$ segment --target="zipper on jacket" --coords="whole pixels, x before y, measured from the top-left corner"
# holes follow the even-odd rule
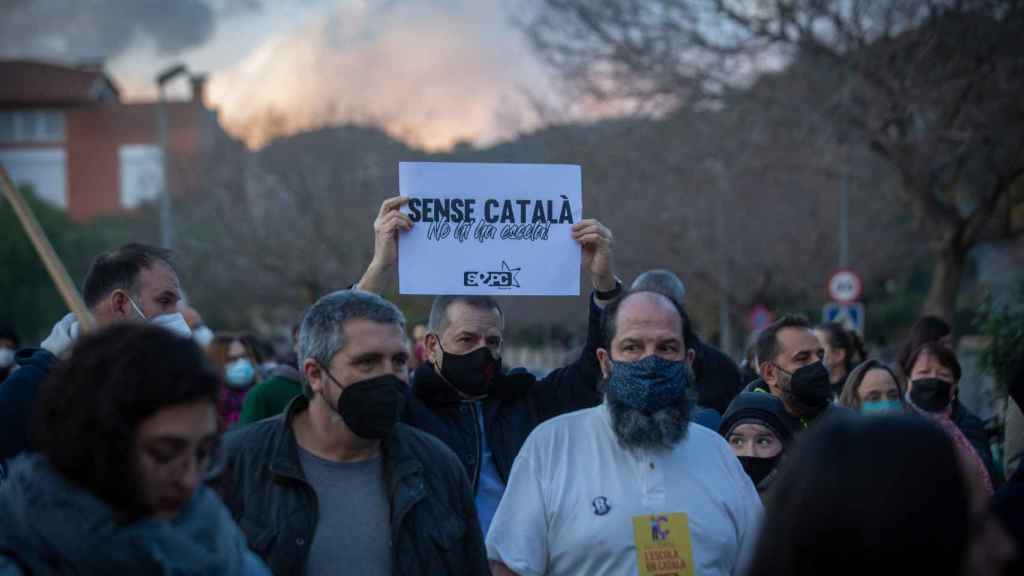
[[[482,468],[482,447],[481,436],[482,420],[479,415],[476,402],[469,402],[473,423],[475,446],[475,452],[476,456],[475,460],[473,476],[473,488],[475,497],[479,484],[479,478]]]

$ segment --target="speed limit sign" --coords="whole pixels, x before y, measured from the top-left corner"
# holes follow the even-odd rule
[[[839,269],[833,273],[828,282],[828,292],[831,299],[836,302],[841,303],[852,303],[858,301],[862,294],[863,286],[860,276],[850,269]]]

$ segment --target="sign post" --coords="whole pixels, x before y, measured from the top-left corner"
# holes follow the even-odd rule
[[[856,331],[863,335],[865,323],[865,308],[859,301],[863,292],[863,282],[859,275],[851,269],[841,268],[832,273],[827,285],[828,295],[832,301],[827,303],[823,308],[822,317],[824,323],[835,322],[842,324],[846,329]]]

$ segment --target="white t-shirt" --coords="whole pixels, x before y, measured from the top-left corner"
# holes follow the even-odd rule
[[[749,565],[764,508],[754,486],[727,444],[716,432],[691,424],[686,438],[670,451],[642,453],[625,449],[617,442],[605,404],[594,408],[563,415],[541,425],[532,432],[516,459],[503,497],[486,538],[488,556],[523,576],[585,574],[592,576],[638,574],[633,518],[662,514],[685,513],[688,523],[695,575],[738,575]]]

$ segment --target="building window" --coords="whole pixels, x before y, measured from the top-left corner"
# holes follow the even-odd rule
[[[17,110],[19,111],[0,112],[0,142],[59,142],[64,140],[65,132],[65,121],[64,112],[57,110]]]
[[[64,139],[65,127],[64,123],[65,121],[63,113],[58,111],[45,111],[38,113],[42,115],[42,137],[50,141],[61,141]]]
[[[137,145],[121,145],[119,149],[120,204],[124,208],[130,209],[138,207],[144,203],[156,200],[162,192],[165,184],[163,157],[160,146],[154,145]]]
[[[11,112],[0,112],[0,142],[12,142],[15,138],[15,113]]]

